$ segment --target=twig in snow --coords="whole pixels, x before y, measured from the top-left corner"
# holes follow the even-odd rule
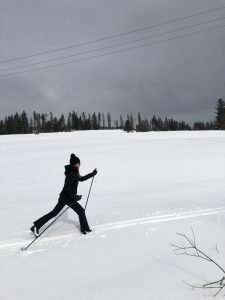
[[[186,284],[194,289],[200,288],[207,289],[215,289],[219,290],[213,295],[216,296],[225,288],[225,272],[224,268],[220,266],[217,262],[201,250],[198,247],[196,243],[196,238],[193,230],[191,227],[192,233],[192,237],[188,237],[188,236],[184,234],[178,233],[176,234],[184,238],[186,242],[186,245],[178,245],[171,243],[171,246],[174,247],[173,252],[177,255],[183,255],[196,257],[207,261],[212,263],[223,272],[223,277],[219,280],[212,282],[207,283],[200,286],[197,286],[189,284],[185,282],[185,284]],[[217,250],[217,246],[216,244],[216,248]]]

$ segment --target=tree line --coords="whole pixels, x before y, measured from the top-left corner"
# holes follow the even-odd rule
[[[19,134],[53,132],[62,132],[66,131],[69,132],[75,130],[87,130],[110,129],[121,129],[128,132],[136,130],[138,132],[159,131],[191,130],[225,130],[225,103],[223,99],[219,99],[217,103],[215,112],[216,116],[214,121],[204,122],[195,122],[193,126],[191,126],[187,123],[183,121],[178,121],[172,118],[165,118],[163,119],[154,115],[150,119],[142,117],[139,112],[136,118],[131,114],[127,114],[125,119],[121,114],[119,120],[112,120],[111,114],[108,112],[107,114],[99,112],[97,113],[87,114],[84,112],[79,115],[77,112],[73,111],[65,117],[62,113],[60,117],[55,117],[51,111],[50,114],[38,113],[35,110],[30,118],[24,110],[20,114],[17,112],[13,115],[6,116],[3,120],[0,120],[0,135],[9,134]]]

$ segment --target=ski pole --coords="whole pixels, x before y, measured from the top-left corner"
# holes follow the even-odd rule
[[[41,231],[41,234],[35,237],[26,247],[22,247],[21,250],[24,251],[28,249],[43,233],[57,220],[74,204],[77,200],[76,199],[73,203],[72,201],[72,204],[66,208],[63,212],[58,215],[57,218],[54,219],[43,231],[42,233]]]
[[[85,211],[87,206],[87,205],[90,193],[92,186],[95,175],[94,175],[92,179],[91,184],[90,186],[88,195],[85,206]]]

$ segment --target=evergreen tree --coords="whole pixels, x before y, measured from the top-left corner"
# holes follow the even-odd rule
[[[13,116],[7,116],[9,117],[5,117],[5,133],[8,134],[14,133],[18,133],[17,130],[16,126],[14,126],[13,121]]]
[[[99,111],[98,116],[98,127],[101,128],[101,113]]]
[[[220,98],[217,103],[216,110],[216,129],[218,130],[225,129],[225,104],[223,100],[223,99]]]
[[[37,127],[37,122],[36,113],[37,112],[33,111],[33,132],[36,133]]]
[[[82,121],[81,115],[78,119],[78,125],[77,130],[82,130],[84,128],[83,123],[83,119]]]
[[[43,132],[42,131],[41,120],[41,116],[38,112],[36,115],[37,121],[37,133]]]
[[[205,126],[206,130],[212,130],[216,129],[216,125],[215,122],[211,121],[209,122],[207,122]]]
[[[164,130],[167,130],[165,131],[169,130],[169,127],[168,120],[169,119],[165,118],[164,123]]]
[[[1,135],[5,134],[5,130],[4,121],[2,120],[0,120],[0,135]]]
[[[149,121],[147,119],[143,120],[142,119],[140,113],[138,113],[138,124],[136,126],[136,131],[139,132],[145,132],[149,131]]]
[[[24,133],[25,134],[29,132],[28,121],[27,115],[25,111],[23,111],[21,117],[21,133]]]
[[[108,128],[111,128],[111,116],[109,112],[108,111],[107,116]]]
[[[102,113],[102,120],[103,128],[104,130],[106,126],[105,121],[105,115],[106,114]]]
[[[30,117],[29,126],[28,124],[29,128],[29,133],[32,133],[33,127],[33,119],[34,118]]]
[[[127,119],[125,123],[124,128],[123,130],[127,132],[129,132],[133,131],[133,129],[131,121],[128,119]]]
[[[115,120],[114,123],[115,128],[118,129],[119,128],[119,124],[118,120]]]
[[[124,125],[124,123],[122,115],[120,115],[120,128],[123,129]]]
[[[82,112],[82,116],[81,117],[82,121],[80,125],[81,125],[81,128],[79,128],[83,130],[88,129],[87,127],[86,116],[85,112]],[[91,118],[89,114],[89,120]]]
[[[92,121],[91,116],[89,113],[87,120],[86,121],[86,129],[89,130],[93,129]]]
[[[151,122],[151,126],[153,131],[159,130],[158,129],[158,124],[157,119],[155,115],[153,115]]]
[[[43,114],[42,112],[41,117],[41,130],[42,132],[46,132],[46,123],[48,115],[47,114]]]
[[[76,114],[74,110],[73,109],[72,116],[72,129],[74,130],[78,130],[79,128],[79,119],[77,113]]]
[[[193,130],[205,130],[205,126],[203,122],[195,122],[193,126]]]
[[[49,125],[50,129],[49,127],[50,130],[48,131],[53,132],[54,130],[54,126],[55,128],[54,121],[54,117],[52,112],[50,112],[50,120],[49,124],[50,126]]]
[[[54,116],[53,121],[53,132],[59,132],[60,130],[60,125],[56,116],[55,118]]]
[[[130,115],[129,121],[130,120],[132,127],[133,129],[134,127],[134,119],[132,113]]]
[[[22,120],[20,115],[16,112],[17,113],[13,116],[15,117],[11,116],[8,120],[8,127],[9,128],[10,127],[11,129],[10,130],[8,129],[8,130],[10,134],[11,133],[22,133]],[[13,132],[10,132],[11,131]]]
[[[138,125],[139,127],[142,121],[140,112],[138,112]]]
[[[98,120],[96,115],[95,112],[94,112],[92,116],[92,128],[95,130],[99,129]]]
[[[70,132],[72,128],[72,115],[73,114],[69,113],[67,118],[66,131],[69,131]]]
[[[58,122],[59,124],[58,130],[61,131],[65,131],[66,127],[65,118],[63,114],[62,114]]]

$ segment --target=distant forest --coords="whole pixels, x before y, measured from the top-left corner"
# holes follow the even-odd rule
[[[133,114],[127,114],[125,119],[121,114],[119,120],[112,120],[111,115],[109,112],[107,114],[99,112],[97,113],[90,113],[86,114],[84,111],[80,116],[77,112],[73,111],[66,116],[63,113],[58,119],[51,111],[50,114],[33,112],[32,117],[28,117],[26,112],[24,110],[20,115],[17,111],[14,115],[5,116],[4,120],[0,120],[0,135],[13,134],[23,134],[34,133],[36,134],[50,132],[68,132],[76,130],[120,129],[128,132],[135,131],[139,132],[156,131],[166,131],[189,130],[225,130],[225,103],[223,99],[219,99],[215,109],[215,116],[214,121],[202,122],[197,121],[191,126],[187,123],[183,121],[178,121],[171,118],[167,118],[163,119],[154,115],[150,119],[142,117],[140,113],[135,117]]]

